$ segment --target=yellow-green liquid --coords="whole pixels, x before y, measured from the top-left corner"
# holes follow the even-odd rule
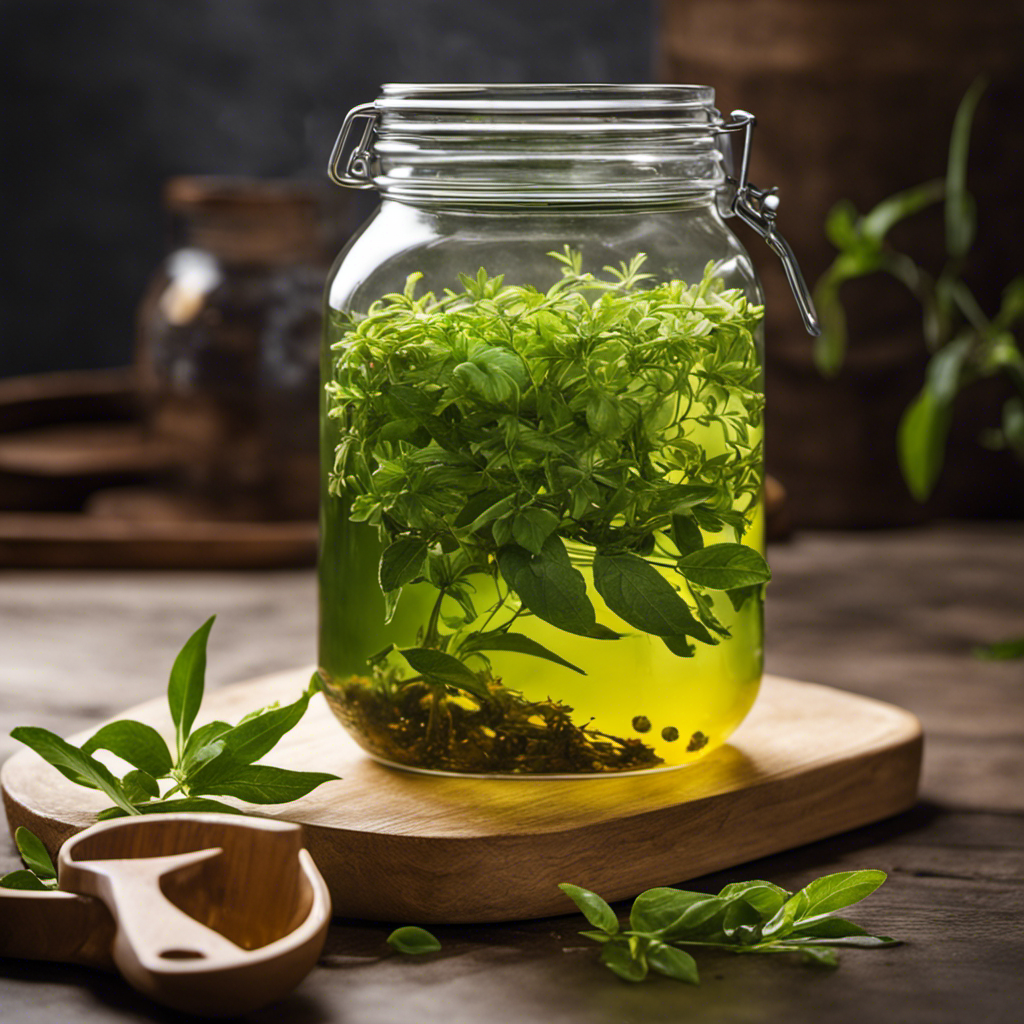
[[[726,594],[710,591],[714,614],[732,635],[713,646],[696,642],[694,657],[677,657],[659,638],[640,633],[609,611],[593,586],[584,548],[569,544],[570,555],[584,575],[599,622],[624,635],[619,640],[597,640],[566,633],[532,616],[517,618],[514,628],[585,671],[586,676],[545,660],[510,652],[490,652],[493,675],[529,701],[553,700],[572,707],[572,722],[618,738],[640,740],[651,750],[650,761],[638,770],[656,770],[693,763],[724,743],[750,710],[759,689],[763,660],[763,603],[755,596],[736,612]],[[327,497],[322,510],[320,575],[320,666],[331,704],[358,741],[378,758],[422,770],[438,770],[434,760],[392,756],[345,711],[345,686],[369,684],[367,659],[392,643],[401,648],[417,646],[417,633],[427,621],[439,591],[428,582],[405,587],[393,620],[387,625],[384,600],[376,579],[381,548],[374,528],[348,521],[344,498]],[[481,628],[486,611],[499,598],[487,575],[472,576],[474,605],[482,615],[466,629]],[[742,541],[760,550],[763,544],[763,516],[758,508]],[[706,536],[706,543],[734,540],[731,530]],[[473,699],[453,694],[447,699],[473,708]],[[481,765],[473,773],[508,774],[504,770]],[[721,445],[717,438],[707,437],[708,452]],[[670,570],[660,570],[674,585],[680,581]],[[590,772],[608,774],[607,769],[595,763]],[[426,716],[426,706],[414,708],[413,715]],[[325,452],[334,451],[328,429]],[[392,654],[389,664],[403,664],[398,654]]]

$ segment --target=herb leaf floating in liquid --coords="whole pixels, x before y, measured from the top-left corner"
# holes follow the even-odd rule
[[[255,804],[287,803],[303,797],[323,783],[339,778],[327,773],[301,772],[255,763],[301,720],[311,698],[320,688],[319,676],[314,675],[307,690],[291,705],[267,707],[247,714],[236,726],[217,721],[192,729],[203,699],[208,636],[214,621],[212,617],[189,639],[173,663],[168,690],[168,705],[175,728],[174,757],[160,734],[150,726],[133,720],[120,720],[103,726],[79,748],[43,728],[16,727],[10,735],[26,744],[76,784],[104,791],[116,805],[99,813],[100,820],[136,814],[182,811],[239,813],[237,809],[209,797],[227,795]],[[105,749],[134,767],[120,780],[92,754]],[[171,783],[162,789],[158,780]]]
[[[627,929],[621,929],[613,909],[597,894],[575,885],[563,884],[558,887],[573,901],[595,929],[579,933],[601,944],[601,961],[619,977],[634,982],[643,980],[651,969],[690,984],[700,983],[696,963],[680,946],[723,949],[740,954],[799,953],[804,963],[827,967],[839,966],[835,947],[874,948],[899,944],[898,940],[872,935],[856,924],[832,914],[872,894],[886,879],[884,871],[860,870],[822,876],[794,894],[763,880],[728,884],[717,896],[666,887],[650,889],[635,898]]]
[[[730,634],[714,615],[711,590],[724,591],[737,611],[770,580],[770,570],[757,550],[740,543],[757,508],[762,483],[761,376],[755,335],[764,312],[737,289],[725,289],[709,263],[700,281],[651,284],[642,253],[602,278],[583,272],[581,254],[568,248],[552,254],[563,275],[546,293],[486,274],[460,275],[461,290],[417,294],[423,274],[410,274],[403,292],[386,295],[363,314],[331,311],[332,360],[327,387],[327,411],[338,431],[329,491],[345,503],[349,520],[375,528],[382,549],[377,575],[390,623],[406,586],[435,587],[432,612],[419,630],[370,659],[368,673],[325,682],[347,724],[384,760],[457,771],[566,772],[637,769],[662,763],[653,750],[637,738],[625,740],[572,724],[569,707],[555,700],[532,703],[493,675],[483,651],[513,652],[583,671],[559,653],[515,630],[516,621],[533,616],[570,635],[612,642],[621,635],[599,620],[582,570],[592,569],[597,594],[631,628],[658,638],[678,657],[694,656],[694,642],[713,646]],[[704,547],[704,535],[725,532],[735,538]],[[476,713],[449,699],[468,695],[480,706]],[[472,594],[496,594],[477,614]],[[702,443],[713,428],[717,455]]]

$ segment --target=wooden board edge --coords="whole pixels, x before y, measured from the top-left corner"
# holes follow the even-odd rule
[[[887,749],[771,780],[738,794],[741,800],[732,802],[713,796],[641,815],[629,830],[639,840],[624,844],[621,818],[570,831],[493,838],[485,842],[471,838],[380,837],[371,833],[345,832],[345,843],[338,843],[338,830],[305,824],[307,846],[328,878],[348,880],[331,886],[337,916],[385,921],[470,924],[555,916],[572,912],[556,885],[568,881],[594,889],[610,900],[626,899],[656,885],[672,885],[833,836],[904,812],[916,804],[923,744],[920,732]],[[837,799],[844,789],[873,796],[854,807]],[[736,803],[755,799],[762,802],[762,816],[742,814]],[[372,877],[378,875],[388,878],[385,898]],[[606,878],[604,867],[614,860],[616,878]],[[709,826],[716,836],[715,844],[705,844]],[[494,892],[494,877],[502,877],[501,891]],[[688,846],[695,829],[702,842]],[[788,810],[779,829],[780,805]]]

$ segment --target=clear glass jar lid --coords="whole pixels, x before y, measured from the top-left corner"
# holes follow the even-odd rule
[[[462,85],[386,84],[376,101],[357,106],[348,113],[331,156],[328,172],[335,183],[358,188],[376,188],[387,198],[418,205],[506,206],[619,205],[669,206],[715,196],[723,216],[737,216],[756,230],[782,261],[807,331],[821,333],[813,303],[792,250],[774,226],[779,201],[775,189],[759,189],[747,179],[754,115],[735,110],[726,121],[714,105],[714,89],[704,85],[608,85],[596,84]],[[734,133],[742,134],[742,152],[734,169],[730,140]],[[362,132],[353,148],[349,141],[359,123]]]
[[[714,90],[708,86],[552,85],[444,85],[386,84],[376,102],[357,109],[373,120],[372,136],[341,177],[344,184],[369,184],[390,198],[412,202],[587,204],[616,201],[666,203],[721,188],[727,180],[725,157],[718,130],[723,122],[714,104]]]

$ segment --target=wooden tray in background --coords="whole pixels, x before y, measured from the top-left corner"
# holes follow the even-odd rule
[[[214,519],[188,512],[160,491],[160,479],[174,468],[174,454],[145,434],[134,370],[124,369],[46,374],[0,380],[0,568],[92,568],[205,569],[270,568],[313,565],[316,553],[317,527],[314,521],[269,521]]]
[[[626,898],[654,885],[670,885],[851,829],[908,809],[916,799],[922,744],[920,725],[912,714],[888,704],[816,684],[766,677],[755,708],[728,744],[691,767],[631,777],[487,780],[427,776],[386,768],[369,759],[341,727],[318,695],[304,718],[267,757],[267,762],[292,769],[330,771],[343,777],[280,809],[247,809],[304,824],[306,844],[330,887],[336,915],[345,917],[408,922],[476,922],[532,918],[571,911],[557,884],[574,881],[613,899]],[[0,777],[10,828],[25,824],[53,851],[67,838],[95,821],[95,813],[110,803],[102,794],[75,786],[33,752],[25,749],[4,763]],[[276,700],[291,702],[308,682],[312,667],[237,684],[209,694],[202,708],[207,717],[235,721],[248,711]],[[161,698],[124,713],[168,733],[167,703]]]

